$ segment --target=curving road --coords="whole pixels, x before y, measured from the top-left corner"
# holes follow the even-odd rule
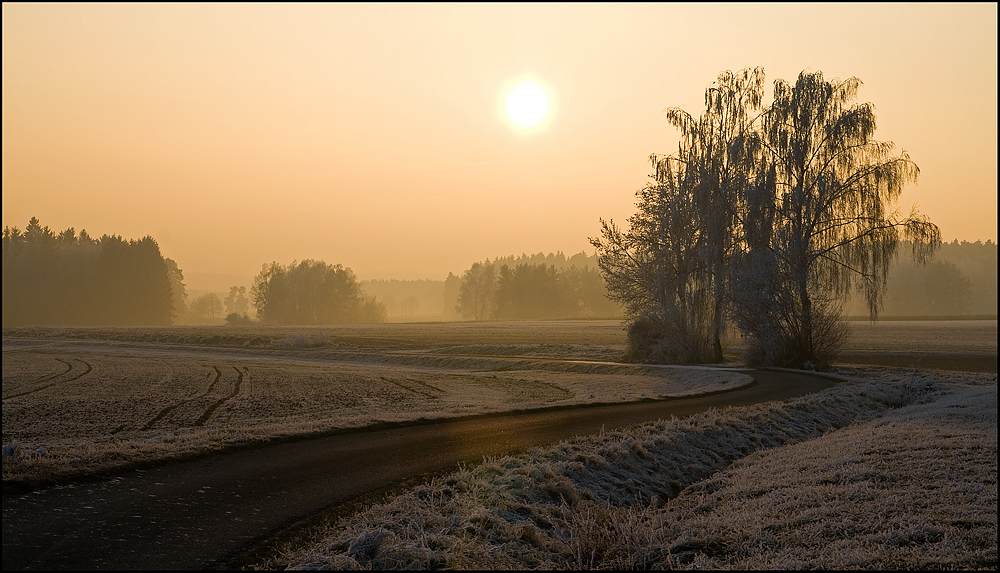
[[[577,435],[675,416],[681,417],[713,407],[738,406],[794,397],[828,388],[835,383],[832,379],[798,372],[747,371],[757,382],[743,389],[711,395],[659,401],[489,415],[349,433],[222,454],[144,471],[132,471],[110,481],[57,487],[3,502],[3,569],[202,569],[217,566],[252,546],[313,513],[414,476],[453,469],[459,462],[478,462],[485,456],[514,453]]]

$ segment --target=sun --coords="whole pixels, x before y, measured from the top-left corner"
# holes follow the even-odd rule
[[[545,116],[548,105],[546,94],[540,87],[530,82],[519,86],[512,91],[507,99],[507,112],[511,119],[521,126],[532,126],[541,121]]]

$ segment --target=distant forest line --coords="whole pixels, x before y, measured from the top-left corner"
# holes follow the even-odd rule
[[[937,317],[997,317],[997,244],[991,240],[971,242],[954,240],[943,244],[925,266],[914,262],[908,255],[910,246],[904,240],[896,255],[890,270],[882,318]],[[460,276],[450,274],[446,280],[366,280],[361,282],[365,290],[387,305],[389,320],[458,320],[474,318],[470,316],[463,317],[458,307],[460,288],[465,282],[466,271]],[[513,268],[521,264],[554,266],[557,271],[574,267],[597,271],[596,255],[581,253],[568,257],[561,253],[549,254],[538,253],[534,255],[507,256],[477,264],[491,264],[496,268],[506,265]],[[868,312],[862,297],[853,296],[844,307],[844,315],[849,318],[868,319]],[[601,318],[621,317],[621,307],[605,299],[607,306],[601,307]]]
[[[621,307],[606,297],[606,291],[597,266],[596,256],[582,252],[568,257],[562,252],[544,254],[540,252],[532,255],[509,256],[478,262],[458,275],[452,273],[444,280],[413,280],[379,279],[361,281],[363,288],[387,306],[388,320],[500,320],[570,318],[621,318]]]
[[[348,267],[317,261],[265,264],[252,285],[234,285],[228,293],[206,293],[189,300],[182,269],[172,259],[164,257],[153,237],[128,240],[114,234],[93,238],[72,228],[56,233],[33,218],[24,231],[6,226],[3,231],[3,326],[34,325],[132,325],[217,324],[257,320],[277,324],[311,324],[427,320],[499,320],[622,317],[622,308],[608,299],[595,255],[553,253],[500,257],[477,262],[458,275],[451,273],[445,280],[358,280]],[[968,241],[944,243],[930,262],[921,266],[905,256],[908,247],[904,244],[891,267],[882,316],[886,318],[925,317],[997,317],[997,243]],[[847,317],[867,317],[861,297],[853,297],[844,308]]]
[[[909,255],[910,245],[905,241],[901,243],[888,276],[882,318],[905,317],[932,317],[991,316],[995,318],[997,314],[997,244],[991,241],[962,242],[956,241],[941,244],[932,259],[923,265],[914,262]],[[861,297],[855,296],[845,306],[845,316],[867,318],[868,312]]]
[[[82,230],[78,236],[72,227],[57,234],[47,227],[42,227],[37,218],[32,218],[23,233],[19,228],[4,227],[2,239],[2,325],[166,325],[172,322],[173,307],[171,278],[174,271],[179,272],[169,259],[163,257],[156,242],[149,236],[136,240],[127,240],[115,235],[104,235],[95,239]]]

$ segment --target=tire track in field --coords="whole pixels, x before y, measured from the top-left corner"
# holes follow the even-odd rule
[[[174,368],[161,358],[157,359],[166,369],[166,373],[160,379],[158,383],[161,386],[165,386],[174,379]],[[122,423],[109,433],[113,435],[123,431],[129,428],[129,423]],[[148,429],[146,426],[140,429]]]
[[[40,383],[48,381],[65,374],[70,372],[73,367],[70,363],[60,359],[55,358],[53,359],[64,364],[67,368],[63,371],[58,373],[45,376],[35,381],[35,383]]]
[[[158,361],[166,368],[166,374],[160,379],[159,384],[162,386],[164,386],[173,380],[175,372],[174,368],[170,365],[163,359],[159,357]]]
[[[36,384],[43,383],[68,373],[74,368],[70,363],[58,358],[52,358],[55,360],[65,365],[66,366],[66,370],[57,373],[44,376],[31,383]],[[37,391],[37,389],[24,392],[27,393],[33,391]],[[18,395],[25,395],[23,393]],[[8,396],[11,397],[16,397],[14,396]],[[8,397],[3,398],[7,399]]]
[[[444,392],[434,387],[413,379],[407,379],[408,382],[413,382],[421,386],[428,388],[432,390],[436,390],[439,394],[435,394],[431,392],[412,387],[401,382],[384,377],[379,377],[384,381],[410,392],[421,395],[428,398],[434,399],[438,399],[440,394],[444,394]]]
[[[240,392],[242,384],[244,380],[244,372],[233,366],[233,368],[237,373],[238,376],[232,392],[228,395],[218,400],[204,412],[200,418],[195,422],[194,426],[203,426],[208,419],[212,416],[217,409],[225,403],[237,396]],[[218,368],[215,369],[218,373]]]
[[[483,377],[473,377],[471,382],[482,387],[501,393],[510,399],[519,401],[528,400],[541,400],[549,402],[573,397],[574,393],[549,382],[527,378],[503,376],[494,373]]]
[[[447,394],[447,392],[435,386],[421,381],[413,378],[407,378],[406,380],[417,384],[423,387],[427,388],[432,392],[442,395]]]
[[[79,379],[92,371],[92,365],[82,359],[76,358],[77,361],[83,364],[87,369],[83,372],[70,378],[63,380],[58,380],[30,390],[6,396],[1,399],[4,401],[41,391],[54,385],[71,382]],[[71,371],[73,367],[70,363],[59,359],[55,359],[67,365],[69,369],[56,375],[45,378],[39,381],[45,381],[54,379]]]
[[[215,371],[215,375],[212,381],[209,385],[206,391],[194,397],[180,401],[163,409],[139,430],[142,431],[151,429],[154,424],[181,406],[202,398],[212,392],[216,384],[221,377],[221,372],[217,366],[212,367]]]
[[[247,397],[251,396],[250,395],[251,387],[250,383],[251,379],[251,374],[248,367],[244,366],[243,369],[244,373],[244,377],[242,381],[242,385],[240,389],[239,388],[239,393],[243,394]]]
[[[564,400],[573,397],[574,393],[556,384],[544,381],[536,380],[537,383],[543,385],[547,386],[551,388],[557,393],[562,394]]]

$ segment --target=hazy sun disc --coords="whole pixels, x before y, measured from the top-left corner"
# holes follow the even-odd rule
[[[517,123],[523,126],[528,126],[536,124],[544,117],[547,107],[547,99],[542,89],[533,84],[524,84],[515,89],[508,98],[507,111],[511,118]]]

